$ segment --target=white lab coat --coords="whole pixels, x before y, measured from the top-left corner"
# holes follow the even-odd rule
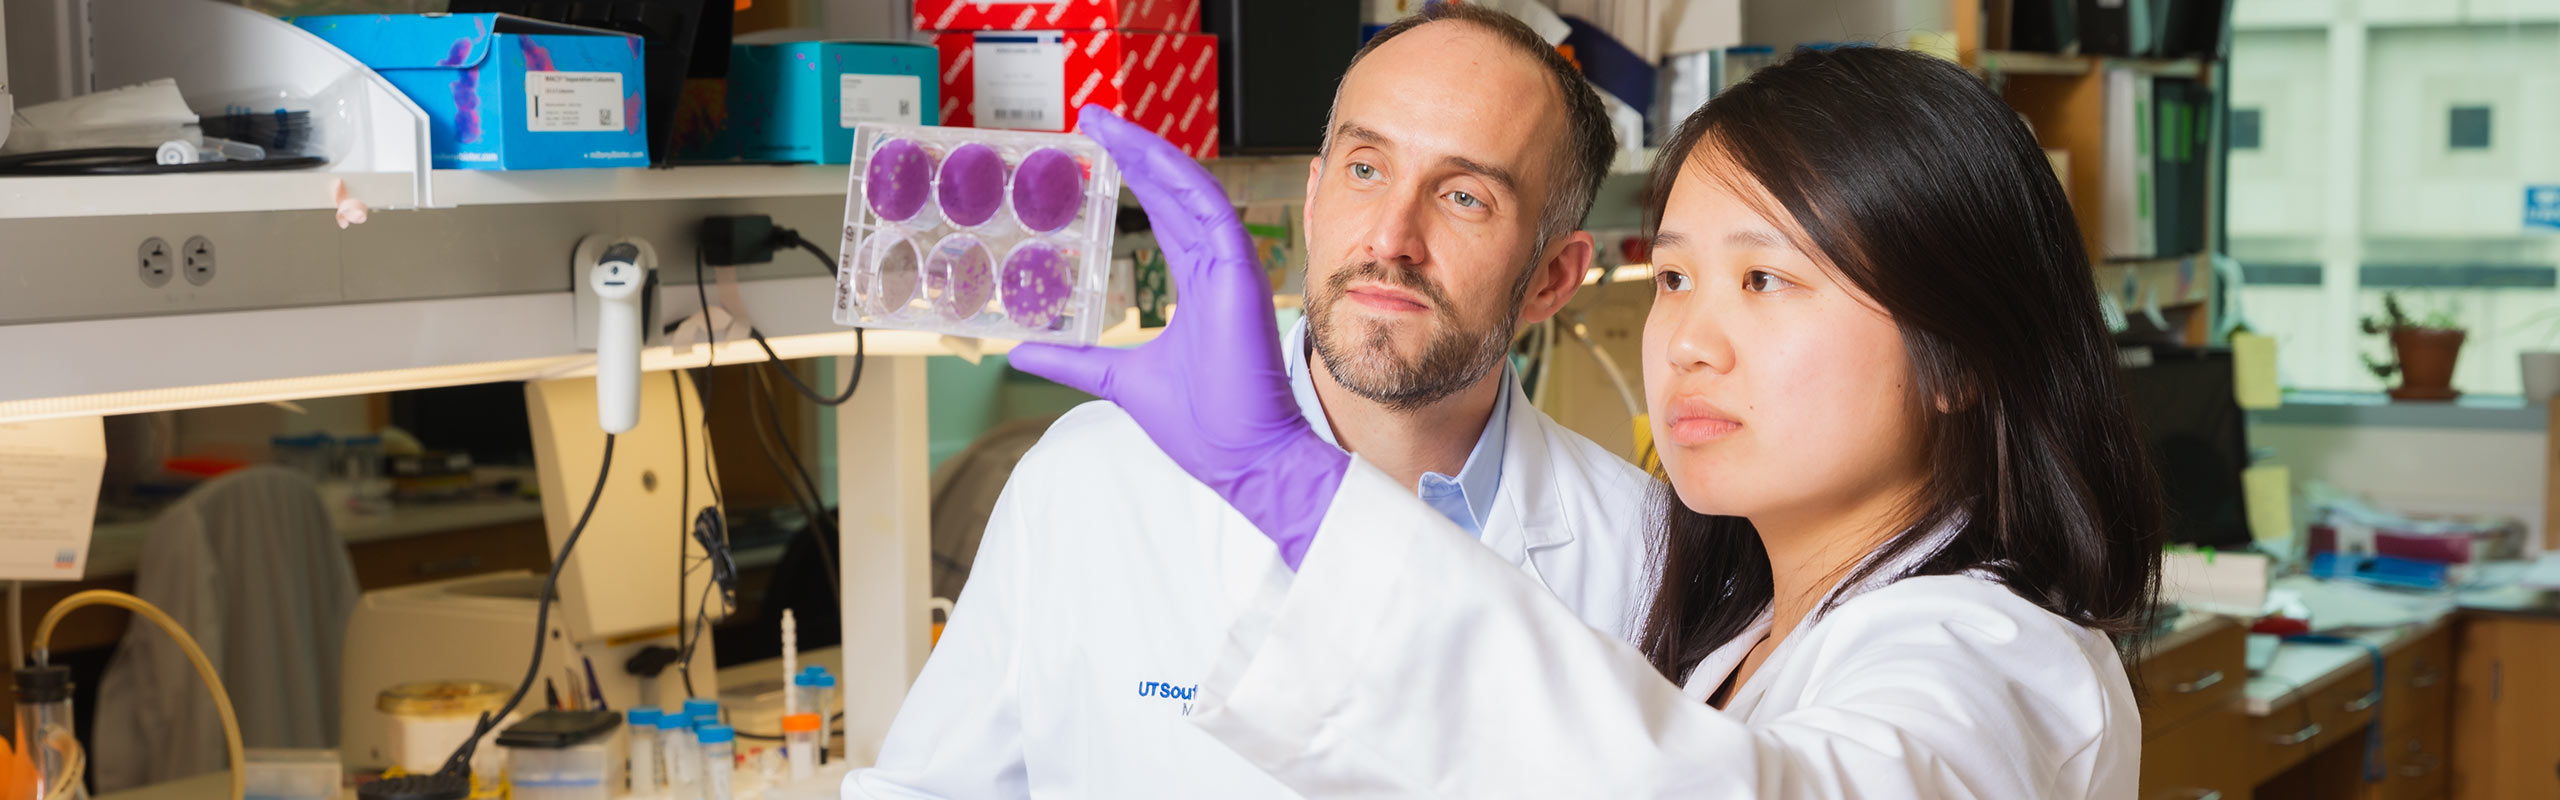
[[[2108,638],[2048,613],[1982,576],[1930,576],[1844,588],[1840,605],[1782,642],[1720,712],[1704,701],[1767,631],[1767,619],[1702,662],[1685,689],[1666,680],[1616,632],[1594,631],[1364,462],[1355,462],[1289,591],[1241,616],[1192,720],[1284,783],[1310,796],[1803,798],[2132,798],[2136,788],[2140,723],[2127,680]]]
[[[202,484],[156,519],[142,548],[134,594],[161,608],[194,638],[217,670],[234,706],[245,744],[249,748],[334,748],[338,743],[340,666],[346,623],[360,594],[348,554],[312,481],[298,473],[269,465],[235,471]],[[90,769],[102,792],[166,781],[224,768],[227,760],[212,699],[180,647],[156,625],[135,617],[101,678]]]
[[[1117,406],[1096,401],[1064,415],[1022,460],[997,505],[952,620],[893,723],[876,769],[856,772],[843,784],[846,797],[1218,797],[1289,797],[1292,792],[1186,721],[1230,624],[1261,597],[1285,593],[1290,575],[1270,542],[1218,496],[1178,469]],[[1500,481],[1481,541],[1456,534],[1485,563],[1500,564],[1591,637],[1632,636],[1648,591],[1643,523],[1649,479],[1636,468],[1541,414],[1514,386]]]

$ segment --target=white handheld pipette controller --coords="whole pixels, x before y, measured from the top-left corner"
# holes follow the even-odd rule
[[[636,426],[639,414],[640,351],[643,343],[641,304],[648,282],[640,248],[626,241],[606,246],[587,276],[598,301],[596,349],[597,359],[596,385],[599,420],[606,433],[623,434]]]

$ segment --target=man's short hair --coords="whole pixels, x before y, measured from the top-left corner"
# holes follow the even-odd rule
[[[1544,199],[1537,226],[1536,247],[1541,253],[1547,244],[1582,225],[1612,161],[1618,144],[1601,98],[1573,64],[1526,24],[1503,12],[1476,5],[1439,1],[1380,30],[1355,54],[1344,74],[1384,43],[1402,33],[1433,22],[1448,21],[1466,23],[1493,34],[1497,40],[1536,60],[1555,82],[1566,113],[1567,129],[1559,139],[1558,188]],[[1333,131],[1330,111],[1324,138],[1325,152],[1329,152]],[[1339,102],[1339,89],[1335,101],[1335,113]]]

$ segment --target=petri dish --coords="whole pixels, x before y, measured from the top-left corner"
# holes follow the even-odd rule
[[[1003,311],[1014,323],[1025,328],[1042,331],[1059,329],[1066,322],[1068,302],[1073,293],[1075,254],[1069,249],[1050,242],[1031,240],[1016,246],[1005,261],[998,285]]]
[[[865,239],[855,262],[864,266],[853,273],[854,293],[865,314],[876,317],[899,317],[911,309],[922,281],[923,250],[913,238],[898,233],[884,231]]]
[[[944,218],[958,226],[973,227],[984,224],[995,217],[1004,200],[1006,177],[1006,165],[1002,154],[991,145],[972,142],[953,149],[942,161],[937,182],[937,196]]]
[[[864,196],[871,210],[886,221],[904,221],[912,219],[923,209],[933,183],[934,162],[932,154],[916,142],[904,139],[890,139],[874,150],[865,169]]]
[[[965,233],[954,233],[937,242],[926,256],[923,266],[925,293],[935,311],[945,319],[956,322],[971,320],[986,310],[994,294],[994,261],[987,247],[975,236]]]
[[[1011,195],[1015,216],[1025,228],[1042,233],[1057,231],[1072,223],[1085,203],[1084,165],[1070,153],[1054,148],[1042,147],[1024,158],[1013,176]]]

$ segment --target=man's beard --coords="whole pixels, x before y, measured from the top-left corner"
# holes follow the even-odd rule
[[[1468,388],[1494,372],[1506,354],[1520,315],[1520,300],[1527,287],[1522,279],[1496,323],[1471,330],[1460,320],[1446,292],[1411,266],[1370,261],[1338,271],[1308,297],[1309,339],[1335,381],[1355,395],[1400,413],[1422,409]],[[1333,312],[1353,281],[1370,280],[1411,291],[1424,297],[1431,307],[1432,337],[1418,358],[1404,358],[1395,351],[1393,329],[1380,322],[1348,323],[1357,329],[1338,328]]]

